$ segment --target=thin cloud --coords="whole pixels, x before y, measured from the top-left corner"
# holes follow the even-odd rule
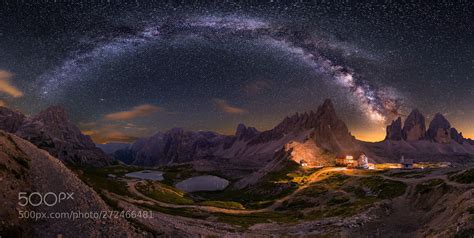
[[[215,104],[218,109],[225,113],[232,114],[242,114],[246,112],[246,110],[245,109],[230,105],[226,100],[220,99],[214,99]]]
[[[6,102],[2,100],[0,100],[0,105],[1,107],[5,107],[6,106]]]
[[[132,108],[131,110],[118,112],[105,115],[104,117],[105,119],[110,121],[121,120],[128,120],[141,117],[145,117],[162,110],[162,108],[160,107],[149,104],[143,104],[145,105],[140,105]]]
[[[112,142],[127,142],[127,143],[136,141],[139,138],[132,136],[128,135],[120,131],[112,131],[92,130],[85,130],[81,132],[86,135],[90,136],[95,143],[100,143],[100,144]]]
[[[22,91],[17,88],[13,85],[11,84],[10,79],[13,75],[9,72],[4,70],[0,70],[0,91],[9,95],[16,98],[21,97],[24,95]]]
[[[254,94],[258,94],[268,89],[270,89],[271,85],[270,82],[269,82],[265,80],[255,80],[244,85],[243,87],[243,91],[248,94],[252,95]]]

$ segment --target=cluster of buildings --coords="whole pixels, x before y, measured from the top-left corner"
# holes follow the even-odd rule
[[[349,168],[354,168],[369,169],[374,167],[374,164],[368,162],[368,158],[365,153],[361,152],[357,152],[350,155],[341,155],[337,157],[336,156],[336,161],[335,161],[337,166],[345,166]]]
[[[335,162],[337,167],[338,166],[342,166],[350,168],[369,169],[375,169],[375,164],[371,163],[368,162],[368,158],[366,154],[363,152],[356,152],[351,154],[345,155],[341,155],[337,157]],[[414,160],[412,159],[406,159],[402,155],[400,162],[400,168],[407,169],[412,169],[414,165]]]
[[[414,159],[406,159],[402,155],[399,163],[387,163],[379,164],[369,163],[369,158],[364,152],[360,151],[356,151],[338,155],[335,160],[335,165],[349,168],[366,169],[385,169],[390,168],[394,169],[399,168],[406,169],[410,169],[414,168]],[[303,159],[299,159],[301,160],[297,160],[302,167],[322,167],[326,165],[321,164],[317,164],[309,162]],[[423,168],[423,166],[420,166],[418,163],[418,167]]]

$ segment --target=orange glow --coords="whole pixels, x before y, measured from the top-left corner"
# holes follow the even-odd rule
[[[385,130],[377,129],[372,129],[372,128],[365,131],[363,130],[353,129],[351,132],[351,134],[355,136],[358,140],[370,142],[376,142],[381,141],[385,139],[386,134]]]

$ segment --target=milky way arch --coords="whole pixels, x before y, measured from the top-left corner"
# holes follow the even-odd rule
[[[397,114],[400,108],[401,99],[395,91],[376,86],[368,80],[364,79],[348,66],[339,64],[332,58],[325,55],[324,52],[331,51],[341,51],[352,54],[353,48],[331,42],[306,30],[296,29],[280,23],[274,23],[249,17],[235,16],[220,17],[212,16],[199,16],[186,18],[170,19],[149,23],[135,31],[115,35],[106,39],[89,39],[84,43],[85,47],[72,53],[70,57],[59,66],[41,75],[37,82],[41,89],[41,97],[45,98],[52,97],[61,90],[63,86],[82,81],[84,75],[92,65],[105,61],[113,57],[119,57],[137,50],[144,46],[162,39],[171,37],[196,35],[202,37],[214,38],[227,37],[238,37],[248,40],[259,40],[269,45],[278,47],[299,58],[308,64],[318,73],[324,76],[347,91],[355,100],[360,109],[373,121],[385,121],[390,115]],[[181,38],[186,41],[186,36]]]

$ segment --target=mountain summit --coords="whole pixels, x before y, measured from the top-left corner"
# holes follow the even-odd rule
[[[19,112],[6,108],[0,108],[0,128],[8,132],[13,133],[20,137],[29,141],[39,148],[47,151],[53,156],[59,159],[73,164],[98,166],[109,165],[113,160],[101,150],[97,148],[89,136],[84,135],[77,127],[68,120],[67,114],[64,108],[59,106],[53,106],[44,110],[32,117],[28,118]]]
[[[425,124],[425,118],[421,112],[416,109],[414,109],[405,120],[402,128],[402,121],[400,117],[395,120],[389,125],[387,127],[387,132],[385,140],[390,141],[401,141],[401,140],[409,142],[424,140],[445,144],[449,144],[453,141],[459,144],[467,143],[471,143],[470,140],[465,139],[455,128],[451,127],[450,123],[442,114],[438,113],[432,118],[427,131]]]
[[[291,141],[302,142],[310,139],[314,145],[324,150],[336,152],[352,149],[355,145],[355,139],[349,132],[344,122],[338,118],[331,100],[327,99],[315,112],[298,113],[286,118],[272,129],[261,132],[254,128],[239,124],[234,135],[225,136],[210,132],[196,132],[179,130],[173,129],[164,133],[158,133],[148,138],[140,139],[131,146],[115,153],[116,158],[126,162],[138,165],[160,165],[177,162],[185,162],[214,157],[230,159],[237,163],[256,163],[260,166],[273,158],[274,153],[282,148]]]

